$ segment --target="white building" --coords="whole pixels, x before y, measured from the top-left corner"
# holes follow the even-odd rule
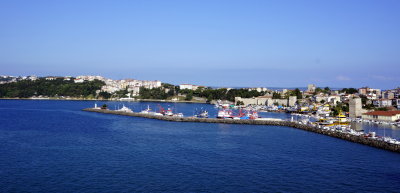
[[[400,119],[400,111],[374,111],[372,112],[364,113],[362,116],[363,119],[371,120],[382,121],[395,121]]]
[[[387,107],[392,106],[392,100],[388,99],[375,99],[377,100],[373,100],[373,105],[377,107]]]
[[[180,90],[189,89],[189,90],[193,90],[193,85],[191,84],[180,84],[179,86]]]
[[[112,93],[121,90],[127,89],[129,91],[128,92],[132,93],[132,96],[136,96],[138,95],[140,91],[140,87],[143,87],[149,89],[158,88],[162,86],[162,82],[157,80],[153,81],[141,80],[130,79],[120,80],[104,79],[105,85],[101,89],[101,91]]]
[[[74,83],[83,83],[85,81],[82,79],[76,78],[75,80],[74,78]]]

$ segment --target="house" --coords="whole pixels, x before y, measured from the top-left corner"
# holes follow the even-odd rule
[[[189,84],[180,84],[179,86],[180,90],[188,89],[191,90],[193,89],[193,85]]]
[[[397,106],[398,109],[400,109],[400,99],[393,99],[393,103]]]
[[[358,91],[360,95],[364,95],[365,96],[369,99],[378,99],[381,95],[381,90],[379,89],[374,89],[366,87],[362,87],[364,88],[359,88]]]
[[[373,100],[373,105],[377,107],[387,107],[392,106],[392,100],[388,99],[375,99],[377,100]]]
[[[57,77],[56,77],[49,76],[44,79],[46,80],[56,80]]]
[[[368,120],[385,121],[395,121],[400,119],[400,111],[398,110],[396,111],[376,111],[365,113],[362,116],[362,118]]]
[[[188,89],[189,90],[197,90],[199,88],[205,88],[205,86],[194,85],[190,84],[180,84],[179,86],[180,90]]]

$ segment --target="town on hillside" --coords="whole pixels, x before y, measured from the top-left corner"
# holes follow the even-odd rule
[[[114,80],[100,76],[49,76],[45,77],[31,76],[0,76],[0,98],[61,99],[81,99],[104,100],[123,100],[134,101],[153,100],[175,102],[191,102],[212,103],[218,106],[227,106],[235,108],[251,107],[258,110],[285,112],[293,112],[314,115],[321,118],[342,114],[352,119],[361,118],[368,120],[386,122],[395,122],[400,120],[400,88],[385,90],[367,87],[355,88],[329,89],[329,87],[321,88],[313,84],[309,84],[306,89],[287,89],[273,90],[265,88],[215,88],[190,84],[173,85],[156,80],[152,81],[131,79]]]

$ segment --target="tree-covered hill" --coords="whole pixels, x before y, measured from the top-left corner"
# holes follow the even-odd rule
[[[58,78],[54,80],[46,80],[45,78],[41,78],[34,81],[28,80],[24,80],[16,82],[4,84],[0,84],[0,98],[13,98],[17,97],[22,98],[26,98],[34,96],[46,96],[50,97],[61,96],[66,96],[82,98],[92,98],[96,96],[96,90],[100,90],[105,83],[99,80],[90,81],[86,81],[82,83],[76,83],[72,80],[65,80],[62,78]]]

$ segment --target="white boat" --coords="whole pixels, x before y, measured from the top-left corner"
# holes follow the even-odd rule
[[[141,111],[140,113],[145,114],[150,114],[151,112],[151,108],[150,110],[149,104],[146,109]]]
[[[230,110],[222,109],[218,111],[217,118],[225,119],[228,118],[233,118],[232,111]]]
[[[115,111],[124,112],[133,113],[133,111],[129,108],[123,105],[124,106],[120,109],[119,109]]]
[[[183,113],[175,113],[177,114],[173,114],[172,116],[177,117],[184,117]]]
[[[150,112],[151,115],[161,116],[165,116],[161,113],[155,112]]]
[[[201,118],[208,118],[208,111],[204,110],[201,110],[201,111],[197,113],[194,117]]]
[[[367,136],[373,139],[374,139],[378,138],[376,136],[376,132],[369,132]]]

